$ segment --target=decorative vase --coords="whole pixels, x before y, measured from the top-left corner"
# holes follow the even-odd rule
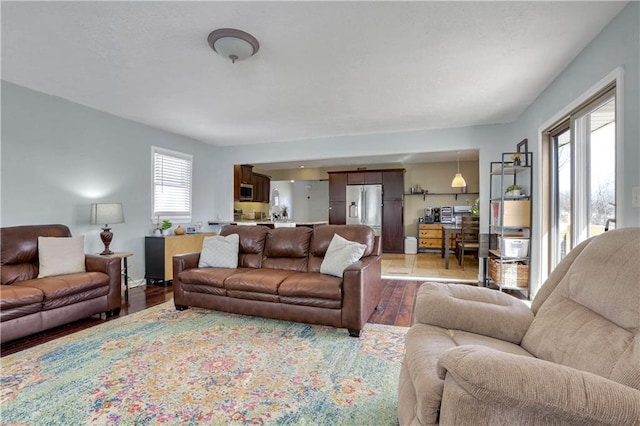
[[[177,235],[184,235],[186,230],[179,225],[174,229],[174,234]]]

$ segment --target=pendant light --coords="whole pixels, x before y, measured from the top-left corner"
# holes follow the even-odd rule
[[[452,179],[451,187],[457,188],[466,187],[466,182],[459,170],[459,151],[457,154],[457,172],[453,180]]]

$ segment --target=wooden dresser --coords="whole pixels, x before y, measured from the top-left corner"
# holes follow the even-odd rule
[[[430,224],[426,223],[418,223],[418,251],[437,250],[441,250],[442,232],[442,225],[439,223],[434,223]],[[456,244],[455,235],[452,235],[449,242],[449,249],[455,250]]]

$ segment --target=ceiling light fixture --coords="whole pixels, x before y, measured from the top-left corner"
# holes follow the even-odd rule
[[[231,59],[232,63],[249,58],[259,51],[259,44],[257,39],[250,34],[240,30],[228,28],[216,29],[208,35],[208,43],[213,50],[224,57]]]
[[[466,182],[462,175],[461,175],[459,167],[459,151],[457,154],[457,172],[451,184],[451,187],[457,188],[466,187]]]

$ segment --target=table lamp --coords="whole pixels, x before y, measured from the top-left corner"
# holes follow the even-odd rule
[[[90,224],[105,224],[100,235],[102,241],[104,245],[104,251],[99,254],[103,255],[108,255],[113,254],[109,247],[113,237],[109,224],[122,223],[124,222],[122,203],[93,203],[91,206],[91,213]]]

